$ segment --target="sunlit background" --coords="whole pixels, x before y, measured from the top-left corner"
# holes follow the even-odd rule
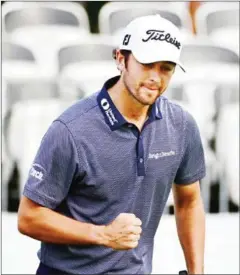
[[[34,274],[38,264],[36,253],[39,248],[39,242],[22,235],[17,231],[17,211],[20,197],[30,167],[43,135],[53,120],[74,102],[99,90],[107,79],[119,74],[112,56],[112,51],[118,43],[122,28],[135,17],[143,15],[157,13],[171,21],[183,31],[184,45],[182,53],[182,61],[187,68],[187,74],[177,70],[165,95],[191,112],[198,124],[205,151],[207,175],[201,182],[202,195],[206,212],[206,241],[205,270],[206,274],[239,274],[239,2],[106,2],[94,1],[92,2],[1,2],[2,14],[2,127],[2,154],[1,163],[2,187],[2,274]],[[155,246],[153,262],[153,274],[175,274],[180,270],[185,268],[184,258],[178,241],[174,218],[172,194],[169,199],[155,239]]]

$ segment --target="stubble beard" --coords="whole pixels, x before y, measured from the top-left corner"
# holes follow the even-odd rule
[[[136,101],[143,106],[151,106],[157,99],[161,94],[160,90],[158,90],[158,96],[153,99],[147,100],[142,99],[141,95],[139,94],[141,93],[140,90],[143,86],[141,84],[136,87],[134,92],[129,86],[128,83],[124,77],[124,84],[127,91],[129,95],[130,96],[136,100],[134,101]]]

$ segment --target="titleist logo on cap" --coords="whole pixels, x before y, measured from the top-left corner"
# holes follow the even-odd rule
[[[170,33],[165,33],[165,31],[163,30],[149,30],[145,32],[148,36],[141,41],[146,42],[150,40],[166,41],[168,43],[172,44],[178,48],[179,50],[181,45],[181,43],[180,42],[175,39],[177,38],[172,38]]]

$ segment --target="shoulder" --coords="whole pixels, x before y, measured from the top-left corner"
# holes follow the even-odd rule
[[[66,125],[66,126],[70,126],[72,124],[79,123],[83,123],[86,119],[88,116],[94,117],[96,108],[98,107],[97,99],[98,91],[90,96],[82,99],[78,101],[74,104],[65,110],[55,121],[59,121]]]
[[[183,102],[170,100],[167,98],[163,96],[161,96],[158,100],[159,109],[160,109],[163,119],[167,120],[175,125],[180,125],[184,126],[188,123],[191,123],[195,121],[192,115],[191,115],[189,106],[185,103]]]

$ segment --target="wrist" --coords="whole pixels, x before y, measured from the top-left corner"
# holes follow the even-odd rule
[[[188,274],[200,274],[198,275],[203,274],[204,274],[204,269],[203,268],[195,269],[197,268],[191,269],[189,267],[188,272]]]
[[[105,230],[106,226],[102,225],[102,226],[93,225],[92,228],[92,237],[94,244],[99,245],[108,246],[108,240],[106,236]]]

